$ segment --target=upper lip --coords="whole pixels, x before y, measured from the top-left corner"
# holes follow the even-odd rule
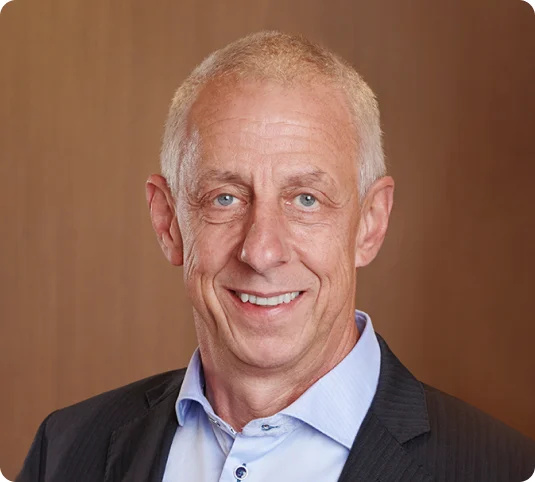
[[[303,291],[301,290],[292,290],[280,291],[269,293],[265,293],[248,289],[240,290],[242,289],[234,289],[230,288],[230,290],[239,293],[245,293],[251,295],[252,295],[263,298],[269,298],[278,296],[283,295],[288,293],[297,292],[301,293]]]

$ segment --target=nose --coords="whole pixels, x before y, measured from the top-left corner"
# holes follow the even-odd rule
[[[266,206],[256,205],[253,210],[252,215],[252,219],[246,232],[244,241],[239,256],[239,260],[251,266],[257,273],[263,273],[272,268],[282,265],[290,260],[290,252],[288,248],[288,237],[286,224],[281,214],[274,209],[270,209]]]

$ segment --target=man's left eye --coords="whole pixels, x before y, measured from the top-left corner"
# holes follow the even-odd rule
[[[305,193],[296,197],[296,201],[305,207],[312,207],[317,203],[317,199],[312,195],[307,193]]]
[[[234,200],[237,199],[232,195],[224,193],[216,197],[215,202],[219,205],[224,207],[232,205]]]

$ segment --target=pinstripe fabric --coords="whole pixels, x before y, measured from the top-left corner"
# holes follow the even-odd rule
[[[506,426],[463,402],[417,381],[390,351],[384,341],[378,336],[381,347],[381,373],[376,395],[356,438],[340,478],[340,482],[520,482],[531,476],[535,465],[535,443]],[[174,406],[184,374],[184,369],[158,375],[106,393],[51,414],[43,423],[38,431],[17,482],[161,482],[169,450],[177,425]]]
[[[378,337],[382,352],[380,381],[375,398],[355,441],[339,482],[418,482],[422,481],[447,482],[520,482],[526,480],[533,472],[535,465],[535,443],[504,424],[494,419],[464,402],[417,381],[392,353],[382,338]]]

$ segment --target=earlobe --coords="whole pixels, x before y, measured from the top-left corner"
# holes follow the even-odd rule
[[[161,175],[151,175],[147,181],[146,186],[146,197],[152,224],[154,230],[163,253],[171,264],[179,266],[183,264],[183,255],[181,234],[179,229],[175,211],[174,201],[166,181]]]
[[[363,267],[371,263],[378,253],[384,241],[393,204],[394,180],[389,176],[385,176],[376,181],[369,189],[364,201],[360,216],[357,238],[355,258],[355,268]]]

